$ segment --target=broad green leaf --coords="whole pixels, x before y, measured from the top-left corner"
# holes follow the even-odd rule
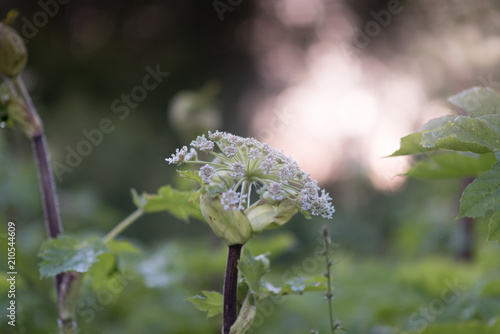
[[[69,271],[86,272],[92,264],[96,262],[99,255],[104,253],[109,252],[109,248],[100,238],[94,237],[89,238],[82,242],[72,237],[64,235],[60,235],[57,239],[49,239],[42,244],[39,255],[43,260],[40,264],[40,272],[42,277],[51,277],[63,272]]]
[[[449,115],[431,121],[425,125],[417,132],[401,138],[401,148],[390,156],[396,156],[423,153],[440,150],[449,150],[480,153],[494,152],[500,150],[500,115],[489,115],[473,118],[466,116],[453,116]]]
[[[169,186],[164,186],[158,190],[158,194],[150,194],[144,193],[140,195],[134,190],[132,190],[132,194],[135,205],[146,213],[162,211],[167,211],[173,215],[187,222],[189,217],[191,216],[200,220],[204,221],[199,202],[199,195],[197,192],[189,191],[181,191],[173,189]]]
[[[440,178],[463,177],[475,177],[489,170],[497,161],[495,154],[491,153],[482,154],[478,154],[467,152],[447,152],[431,155],[426,159],[424,159],[419,161],[406,172],[405,175],[417,178]]]
[[[500,211],[500,162],[497,162],[491,169],[478,177],[471,183],[467,187],[463,193],[460,202],[460,212],[457,218],[464,217],[471,217],[471,218],[484,216],[489,210]]]
[[[285,283],[282,287],[276,287],[270,283],[266,282],[263,282],[260,292],[260,299],[263,299],[273,295],[278,296],[288,295],[291,294],[300,295],[305,292],[318,291],[322,292],[326,291],[327,287],[327,278],[323,276],[318,276],[307,279],[297,279],[290,282]]]
[[[467,112],[472,117],[478,117],[493,114],[500,114],[500,95],[499,95],[488,87],[476,87],[478,86],[465,90],[458,94],[451,97],[447,100]]]
[[[270,262],[266,255],[262,254],[255,257],[248,248],[244,247],[242,251],[241,259],[238,265],[241,274],[244,279],[247,283],[249,288],[252,293],[257,293],[260,291],[261,277],[268,271],[270,266]]]
[[[492,215],[490,219],[488,234],[488,241],[495,241],[500,240],[500,212],[496,211]]]
[[[400,149],[395,152],[391,156],[398,156],[416,154],[421,153],[425,153],[431,151],[431,149],[423,147],[421,144],[422,136],[422,132],[438,128],[443,126],[447,124],[451,121],[455,120],[456,116],[448,115],[441,117],[430,121],[423,126],[416,132],[401,138]]]
[[[476,118],[471,118],[467,116],[460,116],[443,126],[433,130],[423,131],[421,143],[423,147],[435,150],[442,149],[447,149],[457,151],[468,151],[476,153],[484,153],[500,150],[500,115],[489,115]]]
[[[103,288],[107,288],[110,286],[118,286],[123,285],[123,278],[120,278],[125,270],[124,262],[129,259],[137,256],[141,251],[128,241],[119,240],[121,241],[110,240],[107,244],[111,252],[99,255],[98,260],[89,270],[87,275],[91,278],[92,286],[95,291]]]
[[[213,291],[202,291],[204,296],[199,296],[199,295],[192,297],[186,298],[192,302],[197,309],[208,312],[206,317],[209,318],[223,312],[223,296],[219,292]]]

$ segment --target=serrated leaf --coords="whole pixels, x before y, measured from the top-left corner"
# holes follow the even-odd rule
[[[457,218],[466,217],[470,217],[472,218],[484,216],[489,210],[500,211],[500,162],[497,162],[491,169],[478,177],[471,183],[467,187],[463,193],[460,202],[460,212]]]
[[[51,277],[63,272],[69,271],[86,272],[92,264],[96,262],[99,255],[104,253],[109,252],[109,248],[100,238],[94,237],[89,238],[82,242],[75,238],[61,234],[57,239],[51,239],[47,240],[42,244],[39,255],[43,260],[40,264],[40,272],[42,277]]]
[[[405,175],[416,178],[430,179],[437,178],[466,177],[475,177],[489,170],[497,161],[495,154],[491,153],[482,154],[478,154],[467,152],[448,152],[431,155],[426,159],[419,161],[406,172]]]
[[[197,296],[186,298],[191,301],[196,308],[202,311],[207,311],[207,319],[223,312],[223,296],[219,292],[213,291],[202,291],[204,296],[197,295]]]
[[[457,151],[468,151],[476,153],[486,153],[500,150],[500,115],[488,115],[476,118],[472,118],[467,116],[460,116],[441,127],[431,130],[423,131],[422,136],[421,145],[425,148],[436,150],[441,149],[447,149]]]
[[[500,95],[499,95],[488,87],[476,87],[478,86],[465,90],[460,93],[450,97],[448,101],[467,112],[472,117],[478,117],[491,114],[500,114]]]
[[[300,278],[286,283],[281,287],[276,287],[270,283],[263,281],[260,293],[261,299],[266,298],[273,295],[276,296],[281,296],[293,294],[297,295],[301,295],[305,292],[318,291],[322,292],[326,291],[327,287],[327,278],[323,276],[318,276],[307,279]]]
[[[500,211],[499,213],[498,211],[493,213],[490,219],[489,227],[488,232],[488,241],[495,241],[500,240]]]
[[[176,190],[167,185],[159,189],[157,194],[150,194],[144,193],[140,195],[134,190],[132,190],[133,201],[135,205],[146,213],[163,211],[167,211],[173,215],[185,221],[191,216],[200,220],[204,221],[199,202],[199,193],[191,191],[182,191]]]
[[[264,274],[269,270],[270,262],[266,255],[262,254],[255,257],[248,248],[244,247],[242,251],[242,255],[238,265],[238,267],[243,278],[247,283],[251,293],[258,293],[260,290],[261,279]]]

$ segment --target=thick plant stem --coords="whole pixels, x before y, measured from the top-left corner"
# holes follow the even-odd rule
[[[37,165],[39,181],[41,190],[44,210],[45,214],[46,228],[48,236],[55,239],[63,231],[59,213],[58,204],[54,182],[50,168],[48,157],[47,148],[44,134],[43,133],[36,136],[32,139],[32,147]]]
[[[14,84],[26,104],[26,108],[29,118],[34,124],[34,131],[31,137],[32,147],[36,164],[45,218],[45,227],[49,238],[55,238],[63,232],[55,184],[49,161],[49,155],[41,121],[35,108],[30,96],[22,79],[18,77],[14,79]],[[76,333],[76,322],[72,319],[63,319],[59,318],[58,321],[60,333]],[[62,313],[60,307],[61,289],[64,289],[63,284],[66,280],[64,278],[66,273],[60,273],[55,278],[56,293],[58,301],[59,314]]]
[[[48,159],[48,153],[44,135],[43,132],[32,139],[32,147],[37,167],[39,183],[41,191],[45,218],[45,224],[47,235],[51,238],[55,238],[63,232],[58,206],[58,202],[54,183]],[[60,291],[63,280],[64,273],[56,275],[55,280],[56,294],[59,301],[60,296]],[[62,322],[59,318],[60,331],[63,333],[71,333],[63,329],[68,327],[66,326],[62,327]]]
[[[229,334],[231,326],[233,325],[237,317],[237,293],[238,267],[238,262],[239,262],[243,245],[239,244],[235,245],[230,245],[228,251],[228,256],[224,281],[223,294],[223,334]]]

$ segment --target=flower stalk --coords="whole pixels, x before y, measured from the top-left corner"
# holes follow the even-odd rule
[[[229,334],[231,326],[233,325],[237,318],[237,293],[238,271],[238,263],[240,259],[243,245],[239,244],[228,246],[228,255],[225,274],[223,292],[223,334]]]

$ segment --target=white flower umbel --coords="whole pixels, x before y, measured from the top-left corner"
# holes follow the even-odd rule
[[[281,152],[253,138],[245,138],[228,133],[216,131],[198,137],[192,142],[190,150],[185,146],[177,150],[171,157],[166,159],[169,163],[180,165],[184,163],[201,165],[198,172],[201,189],[201,208],[207,221],[215,232],[229,244],[244,243],[252,236],[266,229],[284,225],[298,210],[305,215],[317,215],[330,219],[335,211],[328,193],[318,187],[317,182],[301,169],[295,161]],[[198,160],[198,150],[209,154],[214,158],[210,161]],[[231,230],[238,227],[239,231]]]

